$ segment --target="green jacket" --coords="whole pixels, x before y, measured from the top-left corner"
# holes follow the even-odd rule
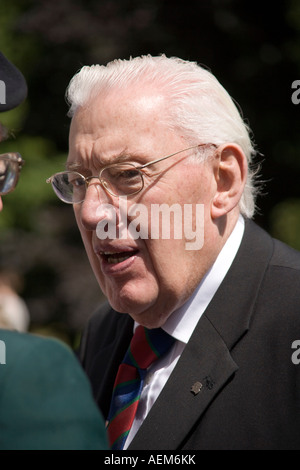
[[[63,343],[55,339],[42,338],[34,335],[0,329],[0,449],[13,450],[108,450],[107,439],[103,419],[93,398],[89,382],[71,349]]]

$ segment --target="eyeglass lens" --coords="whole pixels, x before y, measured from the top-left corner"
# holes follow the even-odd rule
[[[51,182],[54,190],[57,196],[63,201],[67,203],[73,203],[80,202],[84,200],[86,189],[86,185],[85,180],[79,173],[73,172],[67,172],[63,173],[60,173],[54,176]]]
[[[142,189],[143,185],[142,173],[131,164],[119,164],[104,168],[100,174],[100,178],[103,184],[112,194],[119,195],[129,195],[138,192]]]
[[[99,179],[102,185],[107,191],[116,196],[129,195],[140,191],[143,186],[143,181],[141,172],[134,167],[134,165],[128,164],[123,164],[119,165],[114,165],[105,168],[100,172]],[[84,200],[86,193],[86,188],[89,183],[89,179],[92,179],[92,177],[85,178],[77,172],[62,172],[54,176],[51,181],[54,190],[57,196],[63,201],[67,203],[79,203]]]
[[[8,193],[13,190],[18,180],[19,172],[19,167],[18,163],[7,158],[0,158],[0,195],[4,195]]]

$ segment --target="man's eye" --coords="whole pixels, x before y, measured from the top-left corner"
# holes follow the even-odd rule
[[[85,185],[85,180],[82,178],[74,178],[69,180],[69,184],[70,184],[75,187],[75,188],[80,187],[83,185]]]
[[[118,178],[131,179],[139,177],[139,171],[134,169],[130,169],[128,170],[124,170],[120,172],[119,171]]]

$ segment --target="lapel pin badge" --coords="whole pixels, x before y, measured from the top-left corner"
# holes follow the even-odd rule
[[[197,381],[198,382],[195,382],[191,388],[190,392],[191,391],[194,395],[196,395],[201,391],[203,387],[202,383],[201,383]]]

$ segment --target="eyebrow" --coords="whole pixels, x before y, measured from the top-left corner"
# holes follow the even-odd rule
[[[112,160],[102,165],[104,167],[112,164],[116,164],[126,162],[130,162],[134,160],[140,165],[146,164],[144,163],[146,162],[141,160],[147,156],[139,153],[134,153],[129,155],[126,151],[121,151],[118,155],[114,155],[110,160]],[[83,162],[79,161],[75,162],[66,162],[65,168],[69,171],[77,171],[84,168],[84,166]],[[101,159],[99,159],[99,164],[101,161]]]
[[[65,167],[66,170],[69,171],[75,171],[82,168],[82,163],[78,162],[74,162],[72,163],[66,162]]]

